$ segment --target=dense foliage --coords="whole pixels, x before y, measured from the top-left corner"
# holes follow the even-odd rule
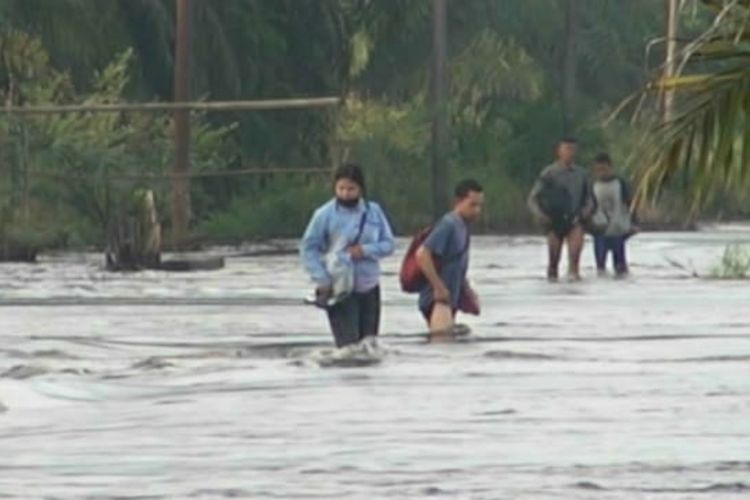
[[[431,53],[431,2],[424,0],[224,0],[194,2],[192,90],[196,99],[217,100],[343,95],[347,103],[337,109],[217,113],[193,116],[192,170],[202,172],[243,169],[329,167],[345,160],[360,162],[367,170],[371,195],[381,201],[402,234],[429,221],[431,215],[429,65]],[[488,189],[488,209],[482,225],[489,230],[529,229],[524,195],[540,169],[551,161],[554,142],[565,132],[579,136],[584,165],[600,150],[611,150],[622,169],[637,171],[642,159],[632,154],[642,132],[624,112],[605,127],[605,120],[623,100],[643,89],[663,60],[664,17],[664,3],[650,0],[464,0],[448,3],[449,68],[450,178],[476,176]],[[172,121],[168,114],[115,113],[0,117],[0,226],[6,232],[36,230],[72,244],[102,244],[113,209],[136,187],[155,189],[165,223],[169,227],[167,174],[173,162]],[[14,104],[171,100],[176,6],[172,0],[6,0],[0,4],[0,98]],[[196,235],[215,241],[298,235],[312,209],[330,195],[329,179],[319,174],[272,174],[198,178],[193,181],[193,229]],[[683,25],[700,24],[700,16],[688,7],[682,13]],[[564,109],[571,117],[564,131]]]

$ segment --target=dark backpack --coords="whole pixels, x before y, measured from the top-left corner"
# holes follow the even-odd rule
[[[542,188],[537,195],[537,201],[541,210],[551,221],[551,229],[560,234],[564,234],[568,232],[574,223],[579,207],[575,206],[568,190],[553,179],[548,177],[541,178]]]

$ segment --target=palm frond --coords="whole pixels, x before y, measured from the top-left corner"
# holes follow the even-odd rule
[[[679,172],[689,179],[686,194],[689,198],[691,210],[696,213],[723,193],[744,188],[750,172],[750,67],[747,60],[750,55],[745,33],[750,24],[750,0],[724,1],[703,0],[703,4],[712,9],[716,16],[713,26],[683,49],[681,70],[676,76],[657,78],[649,84],[647,92],[673,91],[678,104],[674,115],[668,122],[654,124],[649,131],[650,138],[639,174],[640,182],[638,197],[639,201],[654,200]]]

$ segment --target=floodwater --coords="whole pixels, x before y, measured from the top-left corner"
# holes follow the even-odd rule
[[[427,344],[413,298],[399,293],[395,275],[400,255],[386,261],[383,337],[352,358],[334,353],[323,315],[303,302],[308,286],[294,256],[228,258],[226,269],[217,272],[112,274],[102,272],[100,255],[50,255],[36,265],[4,265],[0,274],[0,498],[91,499],[234,498],[401,499],[417,498],[518,499],[701,499],[750,497],[750,283],[703,279],[729,242],[750,240],[750,229],[736,226],[691,234],[649,234],[636,237],[631,244],[632,277],[624,281],[593,277],[591,248],[584,254],[587,278],[583,283],[550,285],[543,280],[545,251],[540,237],[484,237],[473,241],[471,277],[483,299],[484,315],[465,319],[474,333],[458,343]]]

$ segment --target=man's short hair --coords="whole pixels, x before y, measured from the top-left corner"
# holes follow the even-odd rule
[[[596,163],[603,164],[612,165],[612,161],[610,155],[607,153],[603,152],[598,154],[597,154],[594,159],[595,164]]]
[[[564,136],[566,137],[562,137],[558,142],[558,145],[564,144],[568,144],[577,145],[578,143],[578,139],[572,136]]]
[[[470,192],[482,193],[483,189],[481,185],[476,180],[472,179],[464,179],[457,184],[455,188],[454,194],[456,199],[462,200],[469,196]]]

